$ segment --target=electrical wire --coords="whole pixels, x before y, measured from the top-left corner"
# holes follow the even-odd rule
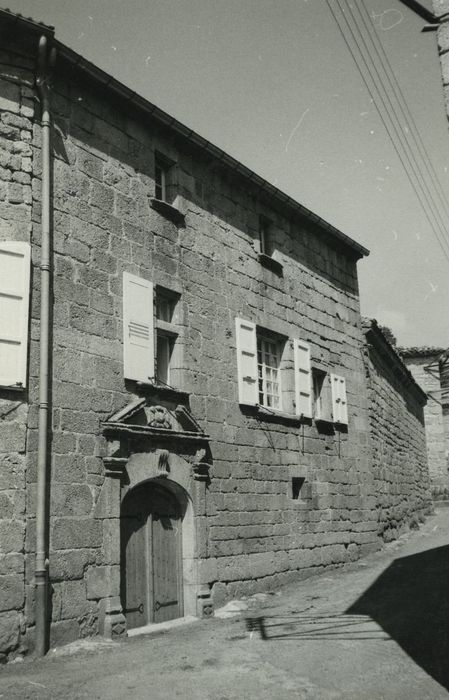
[[[416,168],[408,152],[409,146],[407,140],[405,147],[402,141],[401,128],[397,128],[389,113],[384,97],[378,87],[369,65],[358,42],[351,25],[346,16],[338,0],[337,1],[338,6],[367,71],[374,89],[370,85],[341,24],[331,4],[331,0],[327,0],[327,4],[348,49],[353,59],[388,135],[410,183],[420,203],[424,213],[447,260],[449,263],[449,245],[446,240],[444,223],[440,231],[438,230],[441,225],[428,200],[430,195],[426,193],[427,185],[422,186],[420,180],[423,176],[418,166],[418,176],[416,172]],[[387,123],[379,103],[379,99],[388,118],[390,127]],[[378,73],[379,80],[383,90],[384,87]],[[391,131],[391,125],[396,135],[396,139]],[[392,105],[394,116],[398,118]],[[367,52],[372,61],[371,55],[367,48]],[[410,167],[413,173],[413,179],[411,176]],[[399,148],[396,140],[401,144]],[[356,30],[360,33],[358,25]],[[362,35],[363,43],[366,45]]]
[[[449,253],[449,242],[447,235],[444,219],[441,214],[439,206],[435,200],[431,189],[422,171],[421,166],[416,157],[414,149],[407,137],[407,132],[402,131],[401,121],[397,113],[394,105],[383,82],[375,62],[361,30],[352,11],[352,6],[348,1],[347,5],[359,36],[363,44],[365,50],[373,66],[377,77],[378,83],[382,88],[383,96],[375,80],[363,55],[363,52],[354,34],[348,21],[346,20],[348,26],[370,74],[371,79],[376,86],[378,93],[387,112],[391,123],[409,164],[418,182],[427,204],[439,227],[441,238],[439,241],[442,246],[443,241]],[[407,119],[403,114],[409,134],[411,130]],[[387,79],[394,93],[394,89],[386,72]],[[337,0],[342,14],[344,14],[340,4],[340,0]],[[385,98],[388,103],[389,111],[385,102]]]
[[[428,152],[407,102],[401,87],[396,77],[390,61],[381,41],[378,36],[365,5],[364,0],[360,0],[359,5],[354,5],[356,6],[367,30],[370,34],[373,42],[378,48],[377,52],[380,56],[381,64],[382,62],[382,56],[389,70],[383,68],[393,83],[392,88],[397,98],[415,141],[421,156],[439,196],[448,217],[449,217],[449,201],[443,189]],[[368,20],[363,21],[363,12]]]
[[[373,60],[363,36],[357,24],[356,27],[364,46],[365,50],[371,61],[377,76],[377,82],[372,72],[351,25],[342,8],[340,0],[336,0],[339,8],[361,57],[373,85],[401,147],[400,153],[395,139],[386,123],[380,107],[361,70],[360,65],[356,62],[360,73],[371,96],[397,154],[400,159],[410,183],[414,190],[446,258],[448,258],[449,250],[449,244],[446,240],[445,226],[435,202],[407,140],[402,130],[400,121],[383,83],[381,77]],[[409,168],[411,169],[418,185],[419,192],[411,178]],[[439,231],[439,233],[430,219],[429,211],[434,220]],[[378,84],[382,87],[383,92],[379,89]],[[404,162],[404,157],[407,161],[408,167]],[[393,119],[392,113],[398,124]],[[350,11],[352,16],[351,8],[347,7]],[[345,40],[348,45],[345,35]]]

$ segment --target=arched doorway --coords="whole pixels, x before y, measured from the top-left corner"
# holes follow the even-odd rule
[[[173,492],[163,486],[159,481],[151,480],[131,490],[124,498],[121,511],[121,598],[128,629],[177,618],[183,616],[182,555],[182,524],[183,510],[179,501]]]

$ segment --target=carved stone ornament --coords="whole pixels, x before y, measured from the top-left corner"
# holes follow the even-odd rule
[[[210,477],[209,473],[211,466],[208,462],[205,461],[206,455],[206,448],[198,448],[192,462],[192,475],[195,480],[200,481],[210,482]]]
[[[157,451],[158,457],[158,477],[167,477],[170,471],[169,460],[169,450],[162,449]]]
[[[159,405],[153,406],[146,407],[145,411],[149,427],[169,429],[172,429],[172,424],[169,413],[165,407]]]

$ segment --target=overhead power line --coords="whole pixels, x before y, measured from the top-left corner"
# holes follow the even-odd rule
[[[351,23],[339,0],[335,0],[341,14],[335,13],[331,0],[326,1],[341,34],[375,106],[413,190],[415,193],[432,230],[446,258],[449,263],[449,244],[445,223],[433,194],[437,178],[432,166],[428,164],[429,159],[422,140],[419,156],[425,164],[427,172],[426,177],[415,151],[418,131],[415,123],[411,124],[408,114],[411,114],[402,92],[400,94],[404,104],[400,106],[407,131],[403,130],[396,108],[399,103],[394,86],[397,82],[388,59],[381,62],[382,69],[386,76],[393,94],[390,97],[359,23],[349,4],[345,5],[352,19]],[[377,56],[381,60],[381,51],[378,47],[381,43],[374,31],[368,30],[372,20],[368,17],[368,26],[359,11],[366,31]],[[444,194],[439,193],[439,197],[446,209]],[[410,143],[409,137],[414,133],[414,144]],[[362,0],[360,0],[363,10],[367,12]],[[428,176],[433,169],[434,178]],[[348,30],[352,40],[348,39]]]

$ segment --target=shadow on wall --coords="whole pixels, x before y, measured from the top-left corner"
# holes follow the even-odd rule
[[[449,691],[449,546],[443,546],[417,554],[396,559],[345,613],[319,614],[313,612],[313,606],[289,616],[249,617],[245,620],[248,632],[257,634],[265,641],[295,640],[302,641],[337,641],[342,640],[363,641],[394,641],[428,674]]]

